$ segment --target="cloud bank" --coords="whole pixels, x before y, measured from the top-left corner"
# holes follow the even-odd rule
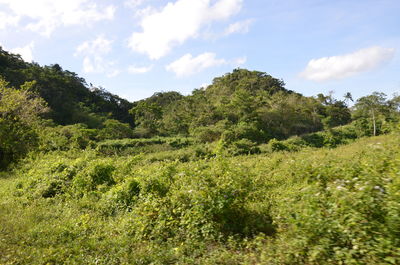
[[[309,80],[318,81],[326,81],[330,80],[341,79],[355,75],[359,73],[378,68],[393,58],[396,50],[392,48],[385,48],[377,46],[368,48],[362,49],[352,53],[343,55],[314,59],[310,60],[305,70],[299,75],[302,77]]]
[[[84,25],[103,20],[112,20],[116,9],[113,5],[99,6],[92,0],[36,0],[32,1],[22,0],[0,0],[0,3],[6,6],[8,12],[0,11],[0,29],[8,25],[18,25],[23,22],[23,19],[28,19],[28,23],[24,25],[26,29],[28,29],[46,36],[50,36],[53,31],[58,27],[62,26],[79,25]],[[7,19],[5,23],[4,18],[8,18]]]
[[[173,47],[180,45],[189,39],[197,37],[200,31],[204,26],[216,21],[224,20],[239,12],[241,9],[243,0],[220,0],[216,1],[206,0],[179,0],[174,3],[169,3],[160,11],[151,13],[143,16],[140,23],[142,31],[133,33],[129,40],[129,47],[133,50],[140,53],[147,54],[152,59],[158,59],[169,53]]]

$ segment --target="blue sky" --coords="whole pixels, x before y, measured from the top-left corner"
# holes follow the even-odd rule
[[[378,91],[391,95],[400,91],[400,0],[394,0],[181,0],[124,0],[118,1],[102,0],[0,0],[0,44],[4,49],[21,54],[24,59],[46,65],[57,63],[66,69],[77,73],[95,86],[102,86],[111,92],[133,101],[150,96],[155,92],[175,90],[187,95],[194,89],[210,84],[213,78],[229,72],[238,67],[265,72],[285,81],[287,88],[309,96],[333,91],[335,97],[341,98],[345,92],[351,92],[355,98]]]

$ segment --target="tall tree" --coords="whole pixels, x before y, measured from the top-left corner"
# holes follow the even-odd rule
[[[9,86],[7,82],[0,78],[0,169],[5,167],[10,163],[22,157],[27,153],[37,147],[38,141],[38,135],[37,133],[40,128],[40,114],[46,113],[47,109],[44,99],[42,99],[35,93],[31,89],[35,82],[28,82],[21,86],[20,89],[15,89]]]
[[[386,94],[378,92],[373,92],[371,95],[365,96],[358,99],[354,107],[355,109],[355,117],[359,118],[360,117],[368,117],[371,119],[373,130],[373,135],[376,136],[377,132],[377,119],[384,119],[388,113],[389,109],[388,110],[388,105],[386,99]]]

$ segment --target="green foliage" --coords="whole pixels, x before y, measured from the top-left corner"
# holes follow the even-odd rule
[[[334,101],[325,107],[325,114],[326,116],[322,121],[326,129],[327,128],[332,128],[337,126],[344,125],[350,123],[351,119],[351,113],[344,102],[342,101]]]
[[[130,139],[112,140],[108,140],[100,142],[96,145],[96,151],[101,154],[105,155],[129,153],[137,153],[143,150],[141,147],[146,147],[154,145],[161,145],[166,143],[166,140],[162,138],[150,138],[148,139]]]
[[[176,92],[166,92],[162,93],[155,93],[152,97],[135,103],[133,108],[129,111],[133,116],[135,124],[148,131],[148,134],[151,136],[157,133],[159,133],[162,126],[161,120],[163,116],[164,109],[169,107],[169,106],[182,98],[182,95]]]
[[[398,104],[399,98],[395,96],[389,101],[384,93],[375,92],[370,95],[358,99],[354,107],[353,117],[356,121],[356,125],[359,131],[365,135],[369,136],[373,135],[373,136],[388,132],[391,126],[390,124],[398,122],[400,119],[400,114]]]
[[[221,123],[218,124],[209,126],[203,126],[195,128],[192,130],[191,135],[200,142],[205,143],[215,142],[216,141],[220,139],[221,135],[225,132],[226,128],[225,124]]]
[[[214,80],[208,88],[195,90],[190,96],[183,96],[176,92],[164,92],[132,104],[102,89],[88,88],[84,80],[56,65],[42,67],[24,62],[18,57],[0,50],[0,70],[12,84],[21,85],[19,89],[9,88],[5,81],[0,80],[0,168],[25,157],[13,170],[0,174],[0,264],[292,264],[400,264],[400,196],[399,95],[389,100],[380,92],[357,100],[352,113],[354,121],[350,124],[350,112],[346,102],[353,99],[348,92],[344,101],[335,100],[332,96],[305,97],[285,89],[283,82],[265,73],[238,69]],[[52,109],[49,115],[55,122],[41,120],[46,111],[45,103],[38,95],[42,95]],[[366,135],[389,134],[385,136],[360,139]],[[134,119],[127,116],[128,108]],[[73,123],[66,126],[55,125]]]
[[[288,146],[282,141],[280,141],[276,139],[273,139],[268,142],[268,146],[269,145],[271,151],[275,152],[278,151],[286,151],[290,150]]]
[[[264,138],[265,139],[268,138],[268,134],[267,134],[262,130],[260,130],[258,124],[254,122],[241,122],[233,126],[232,126],[222,134],[221,139],[229,143],[243,139],[247,139],[256,142],[262,142]]]
[[[60,150],[79,149],[81,150],[94,145],[97,140],[98,134],[99,134],[97,129],[90,129],[84,124],[73,124],[75,125],[61,126],[47,126],[42,129],[39,133],[40,141],[40,145],[39,149],[46,152],[51,151]]]
[[[333,148],[343,144],[347,144],[362,136],[357,134],[356,126],[352,124],[353,125],[348,125],[334,128],[323,132],[319,132],[292,137],[286,140],[281,140],[273,139],[269,141],[264,152],[287,151],[298,151],[306,147],[322,148],[323,147]]]
[[[335,100],[330,96],[321,95],[321,99],[306,97],[285,89],[283,81],[277,79],[265,73],[236,68],[233,72],[214,79],[212,84],[206,88],[196,90],[189,96],[183,96],[175,92],[158,93],[147,99],[134,103],[134,107],[130,111],[134,118],[135,123],[139,125],[136,129],[139,136],[146,137],[152,137],[156,135],[171,136],[182,135],[186,136],[189,134],[202,142],[210,142],[217,141],[222,137],[226,141],[235,141],[245,138],[258,143],[266,142],[272,138],[284,139],[294,135],[299,135],[318,131],[324,127],[329,128],[349,123],[351,119],[349,110],[344,102]]]
[[[99,131],[99,135],[98,138],[103,140],[106,139],[117,139],[132,138],[133,136],[133,132],[129,124],[120,122],[120,121],[112,119],[107,119],[103,124],[104,127]]]
[[[35,82],[26,83],[18,89],[8,87],[8,83],[1,78],[0,79],[0,169],[7,167],[10,163],[15,161],[24,156],[29,152],[37,148],[38,144],[38,137],[37,133],[40,129],[40,115],[47,111],[44,101],[34,93],[31,89]]]
[[[353,144],[331,149],[310,150],[250,156],[227,157],[181,162],[174,160],[169,162],[149,159],[153,154],[125,157],[100,157],[93,151],[59,151],[28,159],[14,172],[12,177],[0,180],[0,231],[0,262],[5,263],[27,262],[34,264],[49,262],[60,263],[115,264],[169,264],[237,264],[399,264],[399,210],[399,137],[394,135],[359,140]],[[301,138],[293,138],[282,143],[286,145],[302,142]],[[351,129],[342,127],[342,134]]]
[[[257,143],[251,141],[251,140],[246,139],[242,139],[232,142],[228,147],[228,152],[233,155],[252,154],[260,153],[260,150],[258,146],[257,148]]]
[[[73,185],[76,190],[79,194],[83,193],[86,191],[90,191],[95,190],[99,188],[102,190],[116,183],[112,175],[115,169],[113,165],[105,163],[99,162],[101,163],[95,163],[91,165],[86,168],[76,176],[73,180]]]
[[[26,82],[35,81],[33,88],[46,102],[50,109],[45,117],[53,119],[58,124],[64,125],[78,123],[86,123],[90,128],[101,127],[102,119],[109,117],[133,125],[132,120],[128,112],[132,107],[132,103],[108,92],[102,88],[96,88],[91,85],[89,87],[83,78],[78,77],[77,74],[63,69],[57,64],[46,66],[40,66],[35,63],[26,63],[19,57],[4,51],[0,46],[0,72],[7,81],[14,87],[19,87]]]

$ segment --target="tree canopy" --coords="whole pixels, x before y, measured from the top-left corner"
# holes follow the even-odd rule
[[[38,96],[32,89],[36,82],[28,82],[24,84],[18,89],[10,87],[7,82],[0,78],[0,169],[5,167],[10,163],[23,156],[37,146],[38,142],[38,136],[37,132],[40,126],[40,115],[48,111],[45,101]]]
[[[182,96],[173,92],[158,93],[147,99],[135,103],[135,107],[131,109],[136,124],[141,128],[146,130],[151,135],[203,135],[199,138],[214,140],[221,138],[224,133],[236,139],[245,138],[258,142],[265,142],[272,138],[283,139],[293,135],[297,135],[321,130],[325,126],[331,127],[345,124],[351,121],[350,112],[344,101],[335,100],[329,96],[324,97],[324,101],[311,97],[306,97],[285,88],[283,81],[275,78],[263,72],[240,69],[236,69],[232,72],[214,79],[212,84],[206,88],[196,89],[190,96]],[[207,137],[203,134],[207,131],[211,136]]]
[[[133,106],[130,102],[108,92],[102,88],[98,88],[87,85],[86,81],[75,73],[67,70],[63,70],[61,66],[57,64],[46,66],[41,66],[36,63],[28,63],[23,61],[20,56],[8,53],[0,47],[0,75],[11,84],[10,85],[17,88],[26,82],[36,81],[32,87],[47,103],[50,109],[46,116],[52,119],[58,124],[67,125],[65,124],[85,123],[92,127],[97,127],[101,126],[103,120],[109,117],[133,125],[133,122],[128,112]]]

